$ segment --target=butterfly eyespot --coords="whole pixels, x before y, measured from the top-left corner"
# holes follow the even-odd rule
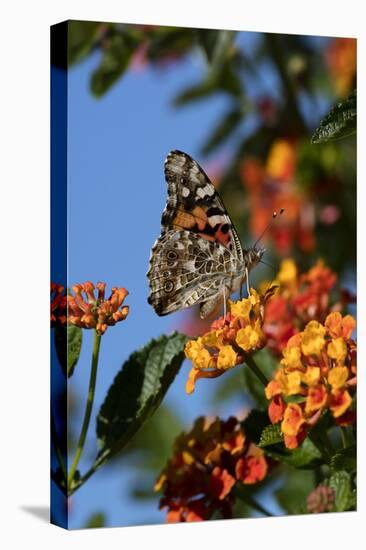
[[[167,255],[167,259],[170,260],[176,260],[178,256],[177,257],[177,253],[171,250],[169,251],[168,251]]]
[[[171,272],[169,271],[164,271],[162,274],[164,278],[166,278],[170,276]]]
[[[168,293],[172,291],[174,287],[174,286],[173,282],[169,280],[165,282],[164,287],[165,292],[169,292]]]

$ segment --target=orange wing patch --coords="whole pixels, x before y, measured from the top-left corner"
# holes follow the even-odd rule
[[[209,221],[205,212],[201,207],[197,206],[190,212],[187,211],[181,208],[178,209],[176,215],[172,221],[174,227],[184,229],[191,229],[196,226],[199,231],[203,231]]]

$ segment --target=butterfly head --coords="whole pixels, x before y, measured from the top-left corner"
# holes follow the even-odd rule
[[[265,247],[257,247],[255,246],[248,251],[247,256],[249,270],[250,269],[252,268],[260,262],[262,258],[265,251]]]

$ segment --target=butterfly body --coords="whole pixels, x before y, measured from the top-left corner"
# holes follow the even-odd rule
[[[168,187],[168,201],[162,216],[162,232],[152,249],[148,274],[151,292],[148,300],[158,315],[164,315],[200,303],[200,314],[203,319],[214,311],[220,303],[241,288],[250,271],[261,259],[264,249],[255,249],[243,250],[238,236],[219,196],[209,179],[200,166],[188,154],[178,151],[171,151],[165,162],[165,175]]]

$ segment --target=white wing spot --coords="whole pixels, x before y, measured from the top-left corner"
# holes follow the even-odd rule
[[[182,196],[185,198],[189,196],[190,192],[189,188],[185,187],[183,187],[182,190]]]

